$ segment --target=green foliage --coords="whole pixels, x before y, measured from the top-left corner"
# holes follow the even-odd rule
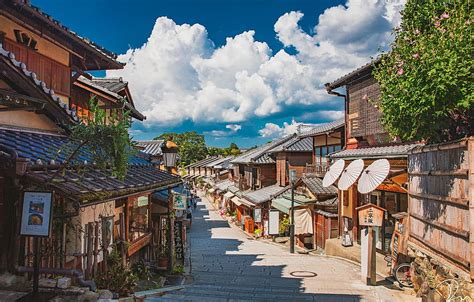
[[[75,151],[84,146],[91,152],[93,162],[101,169],[111,168],[112,174],[122,180],[126,176],[128,164],[128,158],[135,153],[128,131],[131,125],[130,117],[128,112],[118,113],[114,110],[108,117],[106,111],[100,108],[96,99],[92,98],[89,105],[90,109],[91,117],[87,120],[71,127],[71,141],[76,145],[72,146],[63,146],[60,152],[65,151],[72,151],[68,159],[74,160]]]
[[[147,266],[143,260],[144,259],[139,259],[141,260],[133,264],[131,268],[134,275],[138,277],[141,280],[149,280],[152,278],[152,274],[149,267]]]
[[[181,265],[176,265],[172,270],[172,274],[180,275],[184,274],[185,271],[183,266]]]
[[[290,224],[289,218],[286,216],[280,220],[279,231],[279,232],[281,235],[285,233],[288,228]]]
[[[382,94],[380,106],[383,113],[382,122],[391,135],[399,137],[403,140],[423,140],[434,142],[459,138],[474,133],[473,65],[473,26],[472,1],[463,0],[449,1],[427,1],[409,0],[403,10],[401,27],[394,30],[395,40],[389,53],[382,56],[380,64],[375,67],[374,75],[380,84]]]
[[[204,159],[207,155],[207,151],[205,143],[204,136],[199,134],[194,131],[187,131],[189,132],[177,133],[164,133],[154,139],[162,139],[166,141],[171,137],[178,147],[178,153],[180,160],[180,166],[185,166],[197,161]]]
[[[119,252],[115,248],[107,257],[108,270],[103,272],[99,273],[95,280],[99,289],[108,289],[113,292],[117,293],[121,296],[127,296],[132,293],[134,288],[137,284],[138,278],[127,265],[123,265],[123,263]]]

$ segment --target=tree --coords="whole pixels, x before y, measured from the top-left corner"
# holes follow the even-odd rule
[[[382,55],[380,63],[374,68],[374,76],[379,82],[381,91],[380,106],[382,113],[382,123],[391,135],[399,137],[403,140],[423,140],[435,142],[460,138],[474,133],[473,62],[473,37],[472,2],[467,0],[449,1],[425,1],[409,0],[403,10],[401,27],[394,30],[395,39],[390,52]]]
[[[207,155],[207,151],[205,143],[204,136],[199,134],[194,131],[187,131],[189,132],[177,133],[164,133],[156,137],[155,139],[162,139],[166,141],[171,137],[178,147],[178,153],[180,161],[180,166],[185,166],[205,158]]]
[[[100,108],[98,102],[95,98],[91,98],[89,102],[89,108],[90,116],[84,121],[71,127],[70,142],[62,146],[58,151],[58,155],[63,152],[68,155],[62,167],[55,172],[51,178],[53,181],[58,174],[71,165],[79,151],[83,148],[87,149],[91,156],[92,164],[102,169],[110,168],[113,175],[123,180],[127,173],[129,157],[135,154],[134,146],[128,132],[131,122],[128,111],[118,113],[114,110],[108,117],[106,111]]]

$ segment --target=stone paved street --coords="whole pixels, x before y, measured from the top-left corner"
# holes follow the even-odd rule
[[[207,201],[203,198],[194,213],[192,229],[189,234],[191,249],[192,279],[185,289],[170,293],[160,298],[148,298],[147,301],[290,301],[417,301],[414,297],[405,295],[403,291],[388,288],[389,285],[380,285],[376,287],[368,287],[360,281],[360,267],[349,262],[343,260],[320,256],[296,254],[292,255],[285,249],[280,246],[252,239],[234,226],[232,227],[213,210]],[[299,271],[316,273],[316,277],[308,277],[304,278],[291,276]]]

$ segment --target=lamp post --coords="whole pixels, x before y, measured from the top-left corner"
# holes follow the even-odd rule
[[[296,179],[296,170],[291,169],[290,171],[289,169],[289,178],[291,186],[291,214],[290,235],[290,253],[294,253],[295,251],[295,232],[294,211],[294,186]]]
[[[174,221],[172,213],[174,209],[174,199],[172,194],[172,190],[168,187],[168,194],[169,198],[168,203],[168,220],[169,224],[168,231],[169,229],[168,238],[169,241],[168,248],[169,257],[168,268],[171,271],[174,267],[174,239]],[[167,141],[163,143],[161,147],[163,156],[163,166],[168,172],[173,173],[173,169],[175,169],[177,160],[178,147],[172,140],[172,136]]]
[[[173,172],[173,168],[176,168],[177,161],[178,147],[173,141],[172,142],[173,137],[170,137],[167,141],[163,143],[161,149],[162,149],[163,159],[163,164],[166,170],[170,172]]]

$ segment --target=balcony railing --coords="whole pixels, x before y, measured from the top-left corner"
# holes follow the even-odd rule
[[[304,170],[304,174],[307,175],[315,175],[322,178],[327,171],[329,167],[330,166],[326,163],[318,163],[316,164],[306,164],[306,166]]]

